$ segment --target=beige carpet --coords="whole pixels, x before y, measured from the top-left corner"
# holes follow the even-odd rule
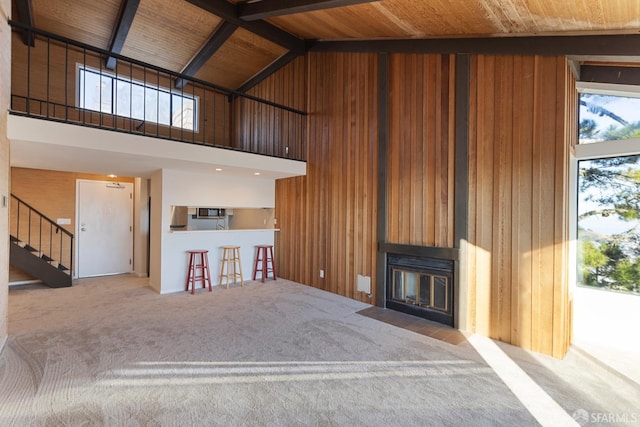
[[[536,420],[469,344],[452,345],[356,314],[369,305],[284,280],[248,283],[243,287],[160,296],[146,286],[148,280],[124,276],[81,280],[68,289],[49,289],[33,285],[9,290],[10,338],[0,358],[0,426],[206,426],[213,425],[306,426],[537,425]],[[513,358],[570,414],[581,407],[590,412],[632,412],[640,398],[637,388],[620,378],[609,378],[606,370],[585,369],[586,360],[557,361],[505,346]]]

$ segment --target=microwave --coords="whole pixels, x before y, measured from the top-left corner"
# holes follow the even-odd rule
[[[211,208],[201,207],[197,209],[196,218],[200,219],[215,218],[221,218],[225,216],[225,209],[221,208]]]

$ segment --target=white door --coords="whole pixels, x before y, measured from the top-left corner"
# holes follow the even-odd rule
[[[78,226],[77,235],[77,264],[78,277],[86,277],[125,273],[132,272],[133,234],[132,230],[133,220],[133,184],[78,180],[77,185]]]

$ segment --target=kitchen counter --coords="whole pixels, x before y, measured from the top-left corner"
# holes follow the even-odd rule
[[[219,233],[250,232],[261,232],[280,231],[280,229],[270,228],[272,229],[173,229],[169,231],[176,233]]]
[[[222,251],[222,246],[239,246],[243,278],[245,282],[252,280],[254,259],[257,245],[274,245],[275,232],[280,230],[272,228],[270,229],[227,229],[223,230],[207,229],[174,229],[164,234],[162,248],[162,259],[169,260],[162,265],[163,286],[160,293],[184,292],[187,273],[188,257],[187,251],[199,249],[208,251],[211,278],[213,287],[218,284]],[[240,286],[238,283],[230,286]]]

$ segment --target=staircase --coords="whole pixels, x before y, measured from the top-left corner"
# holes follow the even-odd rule
[[[73,259],[73,234],[63,228],[24,201],[11,194],[10,235],[10,264],[40,280],[45,284],[53,288],[68,287],[72,284],[71,270]]]

